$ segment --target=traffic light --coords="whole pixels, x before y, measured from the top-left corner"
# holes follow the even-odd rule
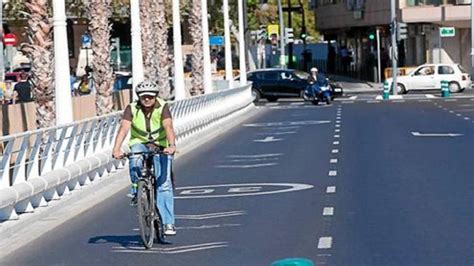
[[[372,41],[375,40],[375,34],[373,33],[369,33],[368,38],[370,38],[368,39]]]
[[[293,43],[294,41],[294,36],[293,29],[291,28],[285,28],[285,37],[286,43]]]
[[[405,23],[399,22],[397,25],[397,41],[401,41],[402,40],[407,39],[408,35],[408,33],[407,24]]]
[[[300,39],[305,40],[308,36],[306,32],[301,32],[300,37]]]

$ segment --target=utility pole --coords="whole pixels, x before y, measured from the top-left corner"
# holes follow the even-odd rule
[[[173,47],[174,51],[175,81],[174,79],[175,89],[175,100],[182,100],[186,98],[185,86],[184,79],[183,60],[182,47],[181,24],[180,19],[180,0],[173,0],[172,4],[173,24],[173,39],[174,45]]]
[[[232,86],[233,75],[232,68],[232,62],[231,45],[230,30],[230,26],[229,9],[228,0],[223,0],[224,23],[225,48],[225,78],[228,82],[229,80],[229,85]]]
[[[474,77],[474,3],[471,2],[471,78],[473,81]]]
[[[133,87],[133,99],[137,100],[138,98],[135,92],[137,85],[144,80],[143,58],[142,47],[141,33],[140,14],[139,0],[130,0],[130,4],[131,30],[132,52],[132,65]]]
[[[392,49],[392,53],[391,51],[392,59],[392,93],[393,95],[397,95],[397,89],[398,85],[397,80],[397,71],[398,73],[397,66],[398,55],[397,36],[397,24],[396,5],[395,0],[391,0],[391,22],[392,28],[391,26],[392,32],[391,31]]]
[[[240,84],[243,86],[247,84],[246,62],[245,40],[244,18],[244,4],[243,6],[245,0],[238,0],[238,5],[239,37],[239,48],[240,52],[239,54],[240,76]]]
[[[283,0],[278,0],[279,23],[280,33],[280,64],[281,68],[286,68],[285,51],[285,42],[284,38],[285,38],[284,34],[285,32],[284,28],[283,11],[282,5],[281,1]]]
[[[307,50],[306,42],[307,34],[306,29],[305,18],[305,14],[304,7],[302,1],[303,0],[299,0],[299,4],[301,9],[302,15],[302,27],[300,36],[302,37],[303,43],[303,52],[302,56],[303,60],[303,65],[304,71],[306,71],[308,70],[307,53],[306,48]]]
[[[55,95],[56,117],[56,125],[61,125],[73,122],[72,96],[71,92],[69,58],[66,25],[65,0],[53,0],[53,17],[54,35],[55,81]]]
[[[293,59],[293,43],[291,42],[289,43],[288,44],[288,64],[289,68],[294,68]],[[288,27],[291,28],[292,28],[292,9],[291,0],[288,0]]]
[[[4,56],[3,36],[4,32],[3,31],[3,0],[0,0],[0,81],[3,82],[4,80],[5,75]]]

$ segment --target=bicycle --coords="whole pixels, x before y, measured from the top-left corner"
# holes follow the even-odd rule
[[[139,225],[141,239],[143,244],[146,249],[150,249],[153,245],[155,237],[161,242],[163,243],[165,238],[162,221],[159,211],[156,205],[156,197],[155,193],[156,189],[156,178],[154,170],[154,165],[153,161],[154,155],[163,154],[163,149],[155,149],[151,151],[130,153],[125,154],[124,157],[128,158],[136,156],[142,156],[143,162],[143,166],[138,181],[137,196],[137,205]]]

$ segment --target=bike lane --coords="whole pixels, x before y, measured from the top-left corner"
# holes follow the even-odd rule
[[[24,247],[2,261],[7,265],[52,265],[56,264],[77,265],[119,265],[142,264],[169,265],[267,265],[276,260],[288,257],[307,257],[316,262],[320,259],[317,255],[318,236],[315,232],[325,223],[322,214],[326,189],[332,182],[327,177],[331,152],[331,141],[336,113],[336,106],[315,106],[288,103],[287,105],[269,107],[261,106],[267,112],[258,118],[248,121],[224,134],[216,136],[213,140],[176,161],[177,188],[176,192],[177,236],[168,239],[170,243],[166,245],[157,244],[150,250],[145,250],[140,243],[135,209],[128,206],[129,199],[125,198],[126,190],[115,195],[98,206],[58,227],[54,231]]]

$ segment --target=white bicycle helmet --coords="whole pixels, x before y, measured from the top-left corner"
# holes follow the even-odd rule
[[[318,69],[316,67],[312,67],[310,71],[311,72],[318,72]]]
[[[159,92],[159,89],[157,84],[151,81],[143,81],[139,83],[136,88],[136,92],[138,96],[148,95],[151,96],[157,96]]]

